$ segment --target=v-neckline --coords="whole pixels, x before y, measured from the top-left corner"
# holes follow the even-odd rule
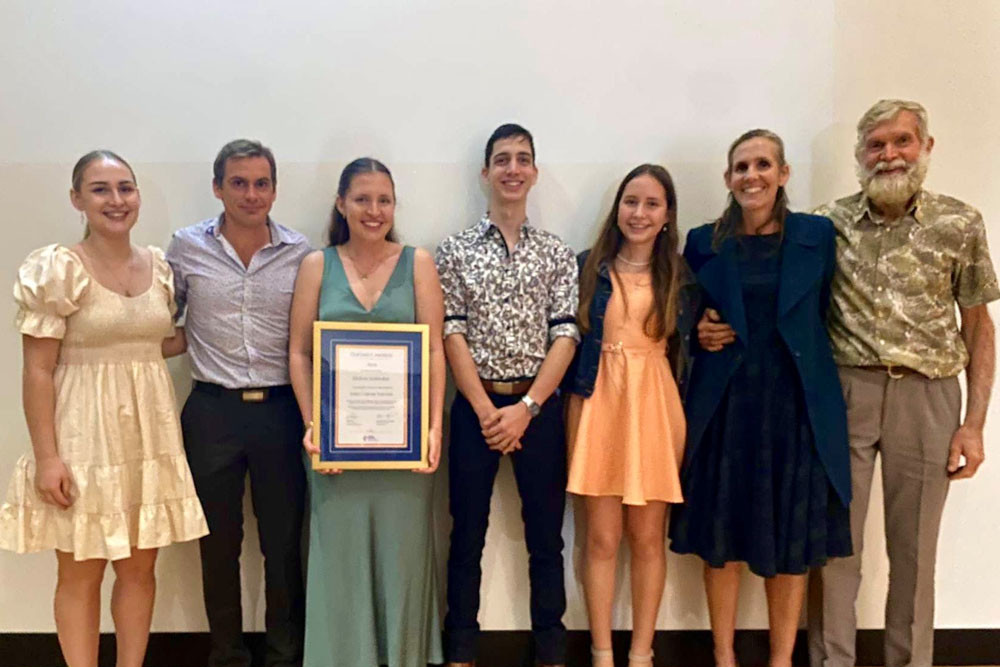
[[[376,310],[385,294],[386,290],[393,281],[400,266],[406,247],[402,247],[397,257],[396,262],[387,280],[380,290],[379,295],[370,309],[367,309],[362,301],[358,296],[347,275],[343,261],[337,246],[333,246],[332,250],[337,259],[337,262],[348,288],[355,302],[366,315],[370,315]]]

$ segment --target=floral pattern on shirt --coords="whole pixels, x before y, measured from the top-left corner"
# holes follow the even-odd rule
[[[955,304],[967,308],[997,300],[1000,295],[987,244],[986,232],[982,217],[976,209],[956,199],[924,190],[920,191],[904,218],[888,222],[872,211],[867,198],[861,192],[818,208],[814,213],[831,218],[837,230],[837,270],[832,285],[832,300],[828,325],[836,363],[847,366],[900,364],[933,378],[957,376],[968,364],[968,356],[955,315]]]
[[[485,215],[478,224],[445,239],[437,249],[436,261],[444,294],[445,310],[444,335],[461,334],[465,336],[473,359],[482,378],[490,380],[509,380],[535,377],[553,340],[563,335],[579,342],[579,332],[575,321],[578,301],[577,267],[573,251],[554,234],[524,223],[518,240],[510,254],[499,229]]]

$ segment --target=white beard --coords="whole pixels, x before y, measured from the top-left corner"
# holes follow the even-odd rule
[[[929,152],[923,149],[915,163],[908,164],[901,159],[889,163],[879,162],[870,170],[858,163],[856,168],[862,189],[869,199],[877,206],[897,207],[905,205],[920,189],[925,179],[929,165]],[[906,171],[900,174],[880,175],[881,171],[906,165]]]

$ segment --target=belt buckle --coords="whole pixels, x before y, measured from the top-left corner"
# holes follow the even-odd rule
[[[514,393],[514,382],[508,381],[494,381],[492,384],[495,393],[503,395],[510,395]]]
[[[894,367],[895,368],[901,367],[897,364],[888,363],[886,366],[886,371],[889,378],[898,380],[904,377],[906,375],[903,373],[894,371]]]
[[[243,390],[241,394],[242,401],[245,402],[257,403],[266,401],[267,391],[264,389],[254,389],[252,390]]]

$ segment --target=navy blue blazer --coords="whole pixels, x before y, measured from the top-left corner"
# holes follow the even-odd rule
[[[781,248],[778,295],[777,330],[786,344],[797,368],[819,457],[836,492],[846,506],[850,502],[851,486],[845,403],[825,324],[830,298],[830,284],[835,268],[835,234],[833,224],[828,218],[791,212],[786,218]],[[707,224],[690,230],[683,254],[702,289],[704,306],[716,309],[735,331],[736,340],[717,352],[707,352],[693,343],[694,359],[685,407],[688,427],[685,457],[688,462],[696,455],[709,421],[713,418],[735,370],[741,365],[748,335],[738,263],[738,239],[730,238],[723,242],[717,253],[712,247],[713,225]]]

